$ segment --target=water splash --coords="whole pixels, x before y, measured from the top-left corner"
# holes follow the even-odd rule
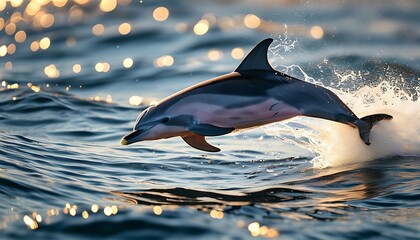
[[[388,80],[384,80],[375,86],[363,86],[351,92],[346,89],[339,89],[329,88],[343,100],[359,117],[379,113],[386,113],[394,116],[392,120],[379,122],[372,128],[370,140],[372,144],[368,146],[361,141],[357,130],[346,125],[326,120],[303,117],[294,118],[284,122],[274,124],[264,128],[266,134],[277,136],[288,135],[287,140],[293,144],[309,150],[315,154],[312,163],[315,168],[320,168],[340,166],[363,162],[375,159],[394,156],[420,156],[420,115],[419,88],[412,88],[408,91],[404,90],[397,78],[389,78]],[[360,73],[355,72],[343,75],[339,78],[340,82],[346,82],[349,77],[356,78]],[[300,67],[291,66],[302,71],[304,76],[308,75]],[[308,76],[305,81],[315,82]]]
[[[349,104],[357,115],[361,117],[372,114],[379,113],[386,113],[395,117],[390,121],[381,121],[372,128],[370,140],[372,144],[368,146],[361,141],[356,130],[345,125],[333,122],[321,123],[310,126],[321,134],[319,137],[322,141],[310,142],[311,149],[319,154],[312,162],[316,168],[350,164],[356,162],[362,162],[380,158],[395,156],[420,156],[420,124],[418,120],[420,117],[420,103],[411,99],[411,97],[402,91],[396,93],[392,90],[396,89],[388,82],[383,82],[376,87],[364,87],[353,93],[344,94],[340,94],[342,99]]]
[[[270,50],[272,54],[281,56],[280,52],[287,53],[285,52],[290,52],[295,48],[298,41],[296,40],[298,39],[294,37],[293,34],[290,34],[286,31],[283,35],[279,34],[276,38],[275,36],[273,45],[270,49]]]
[[[287,31],[283,34],[279,34],[273,38],[274,40],[269,49],[269,57],[270,63],[274,68],[275,69],[279,69],[282,71],[286,71],[291,68],[282,64],[281,63],[284,58],[283,54],[289,53],[293,51],[297,45],[298,42],[296,36],[295,38],[293,34],[289,34]]]

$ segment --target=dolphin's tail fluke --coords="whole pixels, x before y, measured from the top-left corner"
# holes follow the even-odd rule
[[[370,145],[369,139],[371,128],[372,130],[373,125],[382,120],[391,120],[393,117],[387,114],[372,114],[374,115],[369,115],[357,120],[356,120],[355,124],[358,128],[359,130],[360,138],[363,140],[366,145]]]

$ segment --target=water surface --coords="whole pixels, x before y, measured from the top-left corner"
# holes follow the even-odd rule
[[[39,7],[38,17],[25,13],[20,16],[32,1],[26,1],[17,7],[0,7],[0,200],[0,239],[74,239],[97,238],[128,239],[249,239],[253,237],[291,239],[418,239],[420,231],[420,138],[419,114],[420,36],[419,2],[415,1],[343,1],[306,2],[302,1],[267,1],[259,2],[231,1],[124,1],[108,13],[99,8],[100,1],[68,1],[62,8],[50,3]],[[378,112],[390,112],[395,120],[379,124],[372,130],[371,147],[364,146],[353,129],[323,120],[301,118],[224,136],[208,139],[223,151],[219,153],[204,153],[191,148],[178,138],[121,146],[118,141],[130,131],[138,114],[150,104],[184,87],[231,71],[237,67],[245,54],[258,42],[267,37],[276,39],[270,49],[270,61],[278,70],[332,89],[360,116]],[[155,21],[152,13],[159,5],[169,9],[169,17],[163,21]],[[30,46],[36,42],[39,46],[46,36],[51,42],[45,50]],[[46,16],[42,27],[40,18],[49,13],[54,15],[54,21],[50,27]],[[131,30],[125,35],[118,32],[124,22],[130,24]],[[202,36],[198,34],[201,21],[209,28]],[[22,43],[15,34],[22,29],[27,35]],[[97,24],[103,24],[103,33],[92,33]],[[17,29],[11,34],[5,27],[14,22]]]

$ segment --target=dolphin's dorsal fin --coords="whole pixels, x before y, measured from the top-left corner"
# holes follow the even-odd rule
[[[205,151],[212,152],[218,152],[221,150],[218,148],[213,146],[206,142],[205,137],[200,135],[194,134],[193,133],[187,136],[182,136],[183,140],[189,145],[194,148]]]
[[[272,38],[267,38],[256,45],[251,51],[245,58],[235,71],[236,72],[240,72],[248,70],[265,70],[274,71],[274,70],[271,66],[268,61],[267,52],[268,54],[268,49],[273,40]]]

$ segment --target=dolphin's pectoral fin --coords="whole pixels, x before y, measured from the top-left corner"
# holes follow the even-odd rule
[[[188,130],[196,134],[204,136],[217,136],[226,134],[231,132],[235,129],[233,128],[225,128],[219,127],[209,124],[194,124],[188,128]]]
[[[207,142],[206,143],[205,137],[200,135],[194,134],[186,136],[184,136],[182,137],[185,142],[192,147],[203,151],[212,152],[219,152],[220,150],[220,149],[211,145]]]

